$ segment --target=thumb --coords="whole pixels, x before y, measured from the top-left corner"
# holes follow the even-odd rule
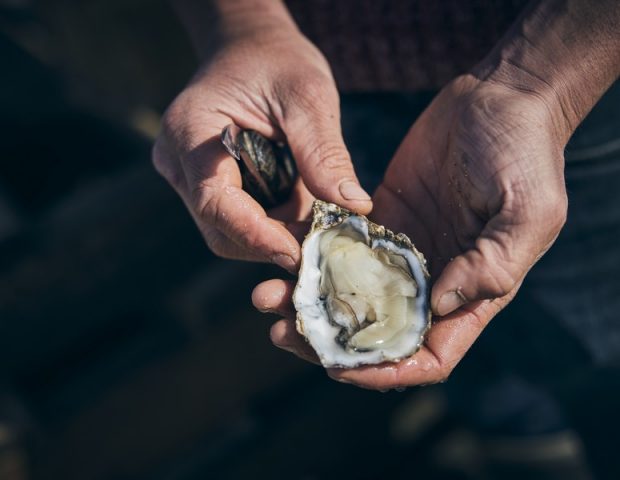
[[[309,191],[317,198],[334,203],[359,213],[368,214],[372,208],[371,198],[360,185],[354,170],[349,153],[345,146],[341,132],[338,93],[328,86],[324,89],[318,85],[304,90],[304,100],[295,99],[284,109],[286,113],[282,126],[302,178]]]
[[[565,214],[545,216],[547,222],[535,221],[520,222],[501,212],[488,223],[477,240],[473,248],[458,256],[448,263],[434,285],[431,296],[431,304],[435,314],[444,316],[464,305],[477,300],[492,299],[514,295],[528,271],[553,243],[565,220]]]

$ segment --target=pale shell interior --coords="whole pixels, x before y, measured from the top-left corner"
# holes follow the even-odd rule
[[[384,238],[374,238],[368,233],[368,221],[363,217],[353,215],[346,218],[339,224],[325,230],[317,229],[307,237],[303,245],[303,263],[294,297],[295,306],[298,312],[298,327],[306,337],[326,367],[347,367],[398,360],[413,354],[419,347],[428,325],[427,283],[423,268],[414,252]],[[351,317],[357,325],[351,328]]]

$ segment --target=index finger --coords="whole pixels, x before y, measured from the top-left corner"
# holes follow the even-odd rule
[[[206,141],[194,148],[180,160],[186,176],[191,204],[198,220],[216,229],[235,241],[238,245],[260,258],[276,263],[290,271],[296,271],[300,255],[299,244],[290,232],[279,222],[268,217],[264,209],[248,194],[241,187],[242,182],[237,162],[224,149],[220,143],[219,132],[210,136]]]

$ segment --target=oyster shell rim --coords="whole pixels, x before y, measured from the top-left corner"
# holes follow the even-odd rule
[[[373,222],[364,215],[356,213],[332,203],[316,199],[312,204],[312,224],[302,243],[302,260],[292,298],[296,312],[296,330],[314,350],[322,365],[326,368],[354,368],[364,365],[378,365],[384,363],[396,363],[411,357],[420,350],[425,341],[426,335],[432,325],[432,312],[430,306],[430,274],[427,268],[427,262],[424,256],[415,246],[408,236],[403,233],[396,233],[382,225]],[[360,218],[368,227],[368,239],[381,239],[389,241],[399,248],[410,251],[417,260],[425,282],[424,290],[415,298],[423,298],[424,302],[425,324],[419,335],[419,342],[411,347],[411,351],[396,358],[387,358],[383,356],[378,362],[367,362],[361,361],[353,365],[343,365],[325,361],[321,354],[315,350],[304,330],[304,322],[302,314],[298,309],[295,299],[300,286],[306,264],[303,258],[304,245],[307,239],[319,231],[326,231],[339,225],[351,216]],[[411,275],[415,278],[413,271]]]

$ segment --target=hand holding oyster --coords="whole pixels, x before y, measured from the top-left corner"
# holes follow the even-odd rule
[[[439,318],[425,334],[424,343],[416,354],[397,363],[387,362],[350,368],[327,368],[328,375],[336,380],[380,390],[440,382],[447,378],[494,316],[512,300],[528,271],[552,244],[566,218],[566,198],[561,150],[557,145],[553,122],[548,123],[548,107],[531,96],[468,76],[463,76],[446,86],[414,124],[399,147],[373,196],[373,220],[403,232],[411,233],[428,258],[433,286],[430,297],[433,313]],[[270,280],[255,288],[253,300],[257,308],[279,313],[286,318],[275,323],[270,331],[274,344],[312,362],[317,360],[307,343],[296,331],[290,304],[294,286],[283,280]],[[325,329],[336,329],[342,351],[360,349],[356,330],[333,321]],[[308,335],[308,322],[304,317],[303,332]],[[344,365],[339,358],[326,364]]]
[[[424,257],[418,252],[406,235],[394,233],[369,221],[366,217],[351,212],[336,205],[316,200],[313,206],[313,220],[311,229],[302,246],[302,263],[293,299],[297,314],[297,329],[311,345],[324,367],[353,367],[390,361],[395,362],[412,355],[419,349],[430,323],[428,274]]]

